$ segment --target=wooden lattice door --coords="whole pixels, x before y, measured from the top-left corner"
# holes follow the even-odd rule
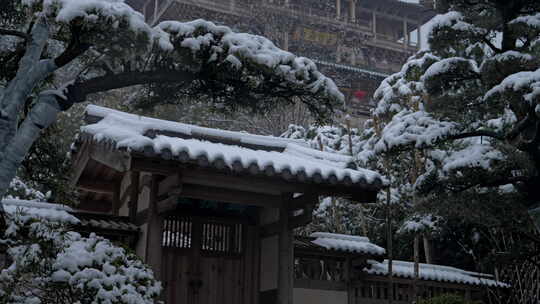
[[[256,252],[253,240],[255,235],[248,226],[233,222],[194,217],[170,216],[164,220],[163,239],[162,279],[166,289],[166,303],[215,304],[229,304],[253,303],[253,294],[256,288],[252,281],[256,272],[252,264]]]

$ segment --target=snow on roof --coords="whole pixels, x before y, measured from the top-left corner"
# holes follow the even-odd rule
[[[279,148],[284,148],[290,143],[294,143],[298,145],[302,145],[307,147],[307,143],[299,139],[292,139],[269,136],[258,135],[241,132],[216,129],[170,121],[152,118],[124,112],[104,107],[93,105],[88,105],[86,109],[86,114],[94,117],[108,119],[117,119],[130,124],[129,128],[136,128],[143,135],[152,131],[157,132],[164,131],[195,138],[201,136],[226,139],[240,143],[265,146]],[[92,129],[92,127],[88,126],[82,130]]]
[[[140,116],[97,106],[91,105],[85,111],[93,124],[82,127],[82,131],[96,141],[113,141],[117,149],[154,154],[184,162],[195,161],[236,170],[248,170],[253,173],[279,174],[285,178],[311,179],[321,182],[369,185],[377,188],[384,182],[378,173],[364,169],[353,170],[347,167],[353,162],[349,156],[315,150],[308,147],[304,141],[208,128]]]
[[[17,199],[4,199],[2,202],[4,209],[7,214],[15,214],[16,212],[21,211],[30,216],[42,218],[50,221],[63,222],[70,224],[76,224],[79,226],[95,228],[130,231],[138,231],[138,227],[128,221],[126,217],[111,216],[98,214],[80,213],[68,206],[64,205],[46,202],[33,201]]]
[[[1,201],[4,209],[7,214],[14,214],[19,211],[21,211],[29,215],[46,219],[52,221],[69,223],[74,224],[79,223],[79,220],[74,216],[69,213],[73,211],[70,207],[63,205],[44,202],[29,201],[16,199],[5,199]]]
[[[419,263],[419,278],[423,280],[427,280],[474,285],[481,285],[501,287],[508,287],[508,284],[498,281],[496,281],[492,275],[467,271],[457,268],[448,266],[429,264]],[[406,278],[414,278],[414,262],[402,261],[394,260],[392,263],[392,271],[395,276]],[[384,260],[382,263],[372,260],[368,260],[369,267],[364,269],[367,273],[377,275],[388,275],[388,260]]]
[[[309,235],[312,237],[317,238],[311,242],[313,243],[331,250],[342,251],[360,253],[378,255],[383,255],[386,253],[385,249],[374,244],[369,241],[369,238],[365,237],[348,235],[331,233],[321,232],[316,232]]]

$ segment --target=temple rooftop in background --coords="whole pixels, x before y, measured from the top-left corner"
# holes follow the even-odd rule
[[[405,60],[423,46],[419,43],[424,40],[417,34],[419,29],[436,14],[429,3],[424,5],[391,0],[223,0],[212,1],[204,0],[194,2],[189,0],[127,0],[131,5],[143,13],[150,24],[155,24],[165,20],[187,21],[201,18],[229,26],[235,30],[266,36],[281,48],[315,60],[318,64],[321,71],[334,79],[346,97],[348,112],[354,116],[367,116],[374,105],[371,96],[382,80],[390,74],[399,71]]]

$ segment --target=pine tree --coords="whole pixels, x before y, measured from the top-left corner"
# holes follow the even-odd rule
[[[241,108],[264,112],[273,107],[278,102],[285,104],[301,103],[320,120],[328,119],[336,105],[342,104],[343,96],[331,80],[319,72],[313,61],[281,50],[265,37],[233,32],[230,28],[202,20],[189,22],[165,21],[153,28],[145,23],[143,16],[121,1],[111,0],[7,0],[9,4],[0,28],[1,61],[11,64],[9,71],[3,72],[0,81],[0,198],[4,195],[9,184],[33,144],[42,135],[41,131],[56,122],[59,113],[68,111],[74,104],[81,103],[98,93],[126,87],[143,86],[147,97],[139,101],[139,105],[172,104],[179,100],[202,98],[224,109],[235,110]],[[63,78],[62,71],[70,71],[73,75]]]
[[[366,140],[358,157],[364,163],[385,170],[402,203],[406,200],[413,209],[411,213],[443,216],[447,227],[471,227],[466,233],[469,245],[462,248],[475,256],[477,265],[481,262],[493,265],[502,262],[512,265],[527,264],[538,270],[540,239],[531,212],[538,208],[540,201],[540,97],[540,2],[532,0],[455,0],[445,2],[443,6],[449,10],[434,18],[429,38],[429,47],[412,56],[399,72],[385,79],[374,95],[378,104],[365,131]],[[484,246],[478,243],[480,237]]]

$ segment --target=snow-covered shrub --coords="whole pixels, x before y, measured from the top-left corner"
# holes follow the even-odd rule
[[[6,198],[20,199],[33,200],[43,201],[48,198],[48,194],[45,194],[31,186],[29,184],[18,177],[15,177],[11,182],[6,194]]]
[[[133,254],[120,247],[113,245],[109,240],[92,234],[88,237],[84,237],[77,233],[68,230],[69,226],[79,221],[67,212],[56,210],[47,210],[45,216],[36,216],[22,209],[7,215],[7,227],[0,241],[7,246],[7,253],[10,265],[0,273],[0,303],[112,303],[154,303],[161,291],[161,285],[153,276],[153,272]]]

